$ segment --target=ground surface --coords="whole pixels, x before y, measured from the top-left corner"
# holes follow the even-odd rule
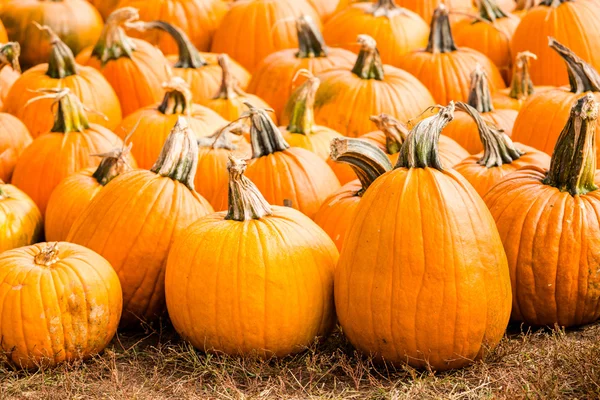
[[[357,355],[339,331],[324,343],[293,357],[272,361],[248,360],[201,354],[177,338],[170,327],[139,334],[123,334],[118,336],[104,354],[86,362],[45,371],[17,372],[5,366],[0,368],[0,399],[195,399],[199,398],[216,399],[338,399],[342,398],[391,399],[552,399],[557,398],[580,399],[600,399],[600,324],[573,331],[548,331],[522,332],[520,327],[510,327],[508,335],[497,349],[485,361],[463,370],[442,374],[374,365],[368,360]]]

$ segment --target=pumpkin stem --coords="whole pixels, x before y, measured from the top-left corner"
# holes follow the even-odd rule
[[[551,7],[557,7],[563,3],[574,1],[572,0],[543,0],[538,4],[541,5]]]
[[[237,159],[231,155],[229,155],[228,169],[229,175],[228,204],[228,211],[225,217],[226,220],[232,220],[242,222],[254,219],[259,219],[272,214],[272,208],[252,181],[243,175],[247,166],[246,160]]]
[[[361,45],[361,49],[358,55],[357,60],[352,70],[353,73],[362,79],[375,79],[380,81],[384,79],[384,73],[383,64],[378,50],[376,41],[368,35],[360,34],[357,38],[357,42]]]
[[[479,0],[479,13],[482,19],[487,20],[485,21],[493,22],[497,19],[502,18],[507,18],[508,16],[498,5],[496,0]]]
[[[517,100],[525,100],[535,92],[533,83],[531,79],[529,70],[530,64],[530,59],[537,60],[537,56],[529,51],[517,53],[515,65],[515,69],[513,73],[511,84],[511,89],[508,96]]]
[[[409,132],[406,126],[392,116],[383,113],[378,116],[371,116],[370,120],[375,123],[378,129],[384,133],[386,137],[386,146],[387,154],[393,155],[399,152]]]
[[[232,151],[237,150],[238,146],[234,145],[230,137],[234,134],[240,136],[243,132],[243,123],[240,119],[236,121],[232,122],[219,129],[213,134],[207,137],[202,137],[197,139],[198,146],[201,147],[216,149],[223,149]]]
[[[62,133],[77,132],[82,132],[90,127],[86,111],[90,110],[82,104],[78,97],[71,93],[70,88],[54,89],[41,89],[35,92],[42,94],[29,100],[24,107],[28,107],[32,103],[42,100],[47,99],[53,100],[52,107],[56,107],[54,118],[54,124],[50,132]]]
[[[516,4],[515,11],[527,11],[532,8],[536,6],[536,1],[534,0],[516,0]]]
[[[230,62],[229,57],[225,54],[220,54],[218,57],[218,63],[222,70],[222,79],[221,86],[218,93],[214,98],[217,99],[233,99],[239,96],[245,95],[245,92],[240,88],[238,83],[235,77],[231,72]]]
[[[247,102],[243,103],[250,109],[237,120],[250,119],[251,123],[250,133],[252,152],[252,159],[254,159],[274,153],[278,151],[284,151],[290,147],[283,137],[281,132],[270,117],[267,112],[273,110],[265,109],[259,109]]]
[[[387,155],[377,147],[367,142],[360,139],[338,138],[334,138],[331,142],[331,151],[330,156],[332,160],[350,165],[360,181],[363,188],[356,194],[361,197],[365,190],[381,175],[393,169],[393,167]]]
[[[446,53],[456,51],[457,49],[453,39],[449,17],[449,12],[446,6],[442,2],[435,10],[431,20],[428,44],[426,51],[430,53]]]
[[[50,53],[46,75],[54,79],[60,79],[77,74],[77,70],[78,68],[72,51],[55,33],[51,28],[45,25],[41,25],[34,21],[33,24],[41,31],[45,32],[51,46],[51,53]]]
[[[34,256],[34,263],[38,265],[43,266],[49,267],[59,261],[59,249],[58,242],[51,243],[46,243],[39,253]]]
[[[560,43],[554,37],[548,37],[549,47],[556,51],[563,59],[567,65],[571,92],[577,94],[581,94],[589,91],[594,92],[600,92],[600,75],[594,68],[579,57],[568,48]]]
[[[577,101],[571,110],[570,118],[561,133],[554,149],[549,170],[543,183],[557,188],[561,191],[567,191],[572,195],[582,195],[598,189],[594,182],[594,176],[596,169],[596,151],[595,136],[598,113],[598,104],[590,92]]]
[[[158,110],[162,113],[166,115],[182,114],[187,115],[191,112],[192,106],[192,94],[188,83],[180,77],[170,77],[169,82],[165,82],[161,85],[165,90],[165,95],[162,101],[158,107]]]
[[[104,186],[119,175],[132,169],[127,160],[127,157],[130,152],[133,143],[129,143],[129,145],[115,149],[109,152],[95,155],[103,158],[92,176],[100,185]]]
[[[7,65],[11,67],[15,71],[20,73],[21,71],[19,60],[20,52],[21,51],[20,46],[18,42],[9,42],[0,46],[0,70]]]
[[[428,167],[443,170],[439,156],[438,148],[440,135],[445,126],[454,119],[455,104],[452,100],[447,107],[440,107],[439,112],[435,115],[424,119],[417,123],[410,132],[400,151],[398,162],[394,168],[426,168]]]
[[[326,57],[329,51],[324,41],[322,34],[312,18],[307,15],[302,15],[296,20],[296,24],[299,47],[299,51],[295,54],[297,58],[305,58]]]
[[[194,133],[189,126],[185,117],[179,116],[175,125],[167,138],[159,156],[157,160],[151,169],[151,171],[159,175],[173,179],[182,183],[191,190],[194,191],[194,180],[197,168],[198,158],[198,148],[197,139]]]
[[[298,71],[294,80],[301,75],[307,77],[306,81],[293,92],[285,108],[287,115],[290,115],[290,121],[287,130],[291,133],[295,133],[307,135],[312,133],[315,122],[314,117],[314,105],[317,91],[320,85],[320,80],[307,70],[303,69]]]
[[[490,112],[494,110],[492,99],[486,72],[485,72],[480,64],[477,64],[475,68],[471,73],[470,90],[467,103],[481,113]]]
[[[404,13],[405,9],[397,5],[394,0],[378,0],[373,5],[369,11],[369,13],[376,17],[382,17],[392,18],[397,15]]]
[[[114,11],[107,19],[99,39],[92,52],[92,56],[98,58],[103,66],[111,60],[115,60],[124,57],[131,57],[135,49],[135,45],[132,39],[126,35],[123,26],[130,28],[136,28],[142,24],[134,22],[140,19],[138,9],[131,7],[124,7]]]

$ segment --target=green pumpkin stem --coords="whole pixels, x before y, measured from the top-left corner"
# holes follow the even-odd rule
[[[243,175],[247,166],[246,160],[237,159],[230,155],[227,168],[229,173],[228,204],[228,211],[225,217],[226,220],[232,220],[242,222],[254,219],[259,219],[272,214],[272,207],[265,199],[253,182]]]
[[[381,114],[378,116],[371,116],[370,120],[375,123],[378,129],[384,133],[386,138],[386,148],[387,154],[393,155],[399,152],[409,132],[406,126],[396,119],[386,114]]]
[[[50,132],[61,133],[82,132],[90,127],[86,111],[88,110],[82,103],[77,96],[71,93],[70,88],[63,88],[61,89],[42,89],[35,91],[41,94],[29,100],[24,107],[28,107],[32,103],[46,99],[53,100],[52,107],[56,106],[56,110],[54,114],[54,124]]]
[[[479,13],[482,19],[487,20],[485,21],[493,22],[497,19],[503,18],[507,18],[508,16],[498,5],[496,0],[479,0]]]
[[[487,77],[487,74],[483,69],[480,64],[477,64],[475,68],[471,73],[470,91],[467,103],[481,113],[490,112],[494,110],[492,102],[492,98]]]
[[[127,156],[129,155],[132,145],[132,143],[122,148],[114,149],[113,151],[96,155],[103,158],[92,176],[100,185],[104,186],[119,175],[132,169],[127,160]]]
[[[34,263],[41,266],[49,267],[56,263],[60,261],[59,256],[59,242],[52,243],[44,243],[44,246],[39,253],[34,256]]]
[[[329,51],[325,43],[321,32],[311,17],[306,15],[302,15],[296,20],[296,24],[299,47],[296,57],[299,58],[306,58],[325,57],[328,55]]]
[[[529,70],[530,66],[530,59],[536,60],[537,56],[530,52],[526,51],[517,54],[516,58],[515,67],[513,74],[510,88],[509,97],[521,101],[525,100],[535,92],[535,88],[531,79]]]
[[[286,113],[289,117],[289,124],[287,128],[288,132],[307,135],[312,134],[315,123],[314,116],[314,105],[317,91],[320,85],[320,80],[307,70],[299,70],[297,76],[301,75],[307,77],[306,81],[294,91],[285,107]]]
[[[0,46],[0,70],[5,66],[9,66],[15,71],[20,73],[21,71],[19,60],[21,48],[18,42],[9,42]]]
[[[598,113],[598,105],[592,94],[588,93],[577,101],[571,110],[570,118],[560,134],[552,156],[550,168],[543,183],[557,188],[562,192],[566,191],[573,195],[582,195],[598,189],[594,182],[594,177],[596,170],[596,147],[595,138]]]
[[[192,98],[192,94],[188,83],[179,77],[171,77],[170,80],[162,85],[165,90],[165,94],[162,101],[158,106],[158,110],[165,115],[172,115],[179,114],[188,115],[191,111],[193,103]]]
[[[383,64],[378,50],[376,46],[377,44],[373,38],[367,35],[362,34],[358,36],[357,41],[360,45],[361,49],[358,55],[357,60],[352,70],[353,73],[362,79],[367,79],[384,80],[384,73]]]
[[[449,18],[449,12],[447,8],[444,4],[440,4],[435,10],[430,25],[430,34],[426,51],[430,53],[445,53],[452,52],[457,50],[452,34]]]
[[[580,94],[590,91],[591,92],[600,92],[600,75],[594,68],[579,57],[568,48],[560,43],[554,37],[549,37],[549,47],[556,51],[563,59],[567,65],[569,80],[571,88],[571,93]]]
[[[214,99],[233,99],[239,96],[245,95],[245,92],[240,88],[236,78],[232,73],[230,63],[229,57],[225,54],[220,54],[218,57],[218,63],[222,70],[222,79],[221,86],[218,92]]]
[[[271,110],[258,109],[246,101],[244,104],[250,109],[242,115],[239,120],[246,119],[250,119],[251,124],[250,133],[252,152],[252,158],[254,159],[265,156],[280,151],[284,151],[290,147],[283,137],[280,131],[268,114]]]
[[[454,119],[455,104],[451,101],[449,105],[445,107],[440,107],[439,112],[435,115],[424,119],[416,124],[409,134],[401,149],[398,160],[395,168],[434,168],[442,171],[443,167],[440,160],[438,147],[440,135],[445,126]]]
[[[125,7],[116,10],[107,18],[99,39],[92,52],[92,56],[100,60],[103,66],[110,61],[125,57],[130,58],[135,50],[135,44],[131,38],[126,35],[123,26],[136,29],[144,24],[135,21],[139,20],[139,11],[132,7]]]
[[[240,136],[243,132],[243,122],[239,120],[228,124],[218,130],[210,136],[198,138],[197,141],[199,147],[217,149],[223,149],[231,151],[237,150],[238,146],[235,145],[231,139],[232,134]]]
[[[361,183],[362,189],[356,194],[361,197],[365,190],[380,176],[393,168],[388,156],[382,150],[368,142],[360,139],[338,138],[334,138],[331,143],[331,151],[330,156],[332,160],[350,165]]]
[[[189,126],[185,117],[180,116],[164,144],[159,157],[151,169],[151,171],[159,175],[181,182],[191,190],[194,191],[194,179],[196,174],[198,159],[198,146],[196,136]]]
[[[40,30],[46,33],[51,46],[51,50],[48,63],[48,68],[46,72],[46,75],[54,79],[60,79],[77,74],[78,68],[72,51],[71,50],[50,27],[41,25],[34,21],[34,25]]]

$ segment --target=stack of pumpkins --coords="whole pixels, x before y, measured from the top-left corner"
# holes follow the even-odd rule
[[[482,357],[499,343],[510,319],[536,326],[576,326],[600,319],[600,271],[596,255],[600,249],[600,193],[596,181],[596,138],[600,82],[600,57],[594,50],[600,36],[600,5],[594,0],[477,0],[454,0],[438,6],[438,0],[250,0],[234,2],[222,0],[52,0],[4,0],[0,2],[0,222],[0,344],[10,362],[28,369],[91,356],[103,350],[118,329],[133,329],[168,315],[179,334],[199,349],[238,355],[283,356],[299,351],[330,332],[338,320],[351,344],[382,361],[443,370],[463,367]],[[564,28],[577,20],[577,30]]]

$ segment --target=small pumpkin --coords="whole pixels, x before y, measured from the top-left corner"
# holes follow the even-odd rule
[[[335,325],[335,311],[333,301],[333,276],[338,257],[337,249],[327,234],[302,213],[289,207],[271,206],[252,182],[243,175],[247,164],[243,160],[232,159],[229,164],[229,211],[212,214],[199,220],[188,228],[175,240],[168,259],[165,283],[169,315],[177,332],[200,350],[237,355],[249,355],[265,357],[282,356],[302,351],[320,337],[326,336]]]
[[[452,34],[447,8],[442,3],[435,11],[431,20],[431,29],[427,48],[405,55],[397,65],[413,75],[418,79],[428,88],[436,102],[443,105],[451,101],[467,101],[470,91],[470,74],[477,64],[480,64],[487,74],[491,91],[494,92],[499,89],[505,88],[505,84],[499,70],[490,59],[483,54],[473,49],[462,47],[456,47]]]
[[[17,118],[9,114],[0,112],[0,181],[10,182],[12,177],[13,172],[18,159],[27,146],[33,141],[26,126]]]
[[[67,361],[75,361],[89,358],[104,350],[115,334],[121,313],[122,299],[120,283],[114,271],[106,260],[94,252],[76,244],[62,242],[58,243],[40,243],[0,253],[0,309],[3,313],[0,322],[1,349],[7,360],[17,367],[29,369],[51,366]],[[20,310],[17,319],[14,310]]]
[[[68,235],[68,240],[85,246],[99,253],[109,261],[118,275],[123,289],[123,314],[121,325],[126,328],[142,321],[152,323],[165,311],[164,276],[167,256],[173,240],[191,223],[213,211],[209,203],[194,191],[194,178],[196,171],[198,152],[195,135],[190,129],[184,117],[179,117],[161,153],[151,170],[134,170],[121,174],[96,195],[80,216],[75,221]]]
[[[43,220],[40,212],[38,208],[31,198],[15,186],[4,183],[0,178],[0,229],[0,253],[12,249],[33,244],[39,242],[43,237]]]
[[[117,7],[120,0],[88,0],[100,13],[105,21],[110,15]]]
[[[9,42],[0,46],[0,110],[4,110],[4,106],[9,90],[17,79],[21,76],[21,72],[19,60],[20,52],[20,45],[16,42]]]

